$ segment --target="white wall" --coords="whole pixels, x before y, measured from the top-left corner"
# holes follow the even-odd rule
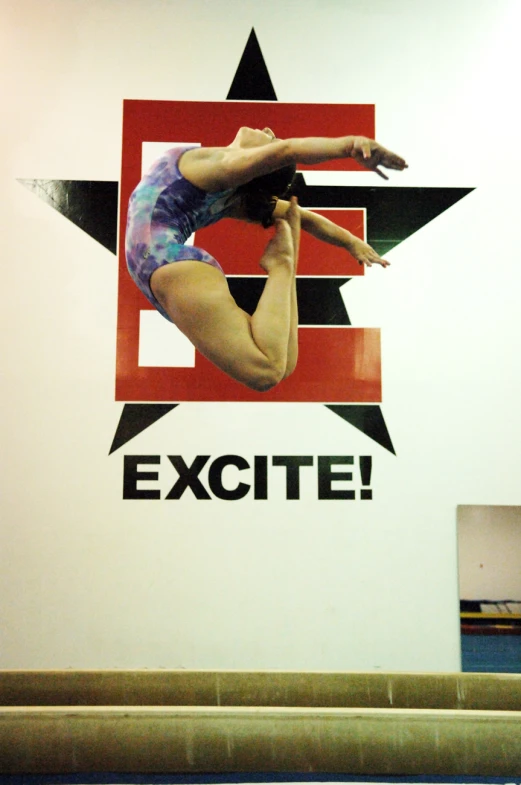
[[[515,0],[442,0],[434,5],[413,0],[222,2],[158,0],[5,0],[1,5],[2,100],[0,194],[2,210],[2,409],[0,587],[0,668],[125,667],[454,670],[460,668],[456,524],[457,504],[520,505],[521,373],[519,366],[521,268],[515,239],[519,213],[519,3]],[[364,280],[349,283],[349,312],[354,325],[382,327],[383,412],[398,454],[394,456],[319,405],[185,404],[108,458],[108,450],[123,406],[114,400],[117,270],[115,257],[16,182],[16,178],[120,180],[122,99],[224,101],[252,26],[255,30],[280,102],[375,103],[378,139],[409,158],[409,171],[392,176],[392,186],[475,186],[474,192],[392,251],[390,270],[372,269]],[[372,455],[373,501],[318,501],[314,479],[304,484],[301,501],[285,501],[282,475],[273,475],[273,495],[268,502],[197,502],[187,494],[179,501],[122,501],[123,453],[162,455],[160,486],[168,490],[176,477],[165,456],[224,455]],[[367,175],[351,175],[344,182],[368,185]]]
[[[464,506],[458,507],[458,539],[460,595],[461,599],[521,600],[521,574],[520,565],[521,543],[521,507],[501,506]]]

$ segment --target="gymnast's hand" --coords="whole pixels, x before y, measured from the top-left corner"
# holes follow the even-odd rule
[[[391,264],[388,261],[380,257],[376,251],[368,244],[356,237],[353,237],[348,249],[352,256],[354,256],[358,261],[360,265],[364,265],[370,267],[374,264],[378,264],[385,268]]]
[[[377,142],[365,137],[359,136],[354,138],[354,141],[350,156],[367,169],[374,171],[385,180],[389,179],[385,173],[381,171],[380,167],[402,171],[408,166],[404,159],[400,156],[388,150]]]

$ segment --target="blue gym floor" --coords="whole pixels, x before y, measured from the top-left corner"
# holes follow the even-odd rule
[[[519,785],[519,779],[514,778],[478,777],[441,777],[424,775],[415,777],[391,777],[387,776],[375,777],[354,776],[331,774],[294,774],[202,775],[198,776],[178,775],[86,774],[82,775],[0,775],[0,785],[230,785],[243,784],[259,785],[277,783],[289,783],[293,785],[313,783],[372,783],[380,785],[394,785],[416,783],[423,785],[514,785]]]
[[[462,634],[461,638],[462,646],[462,672],[521,673],[521,635],[509,635],[505,634],[495,635],[486,635]]]

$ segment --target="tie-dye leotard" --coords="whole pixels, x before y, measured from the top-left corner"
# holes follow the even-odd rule
[[[216,259],[202,249],[184,244],[194,231],[214,223],[227,215],[237,195],[234,189],[213,193],[208,193],[195,186],[183,177],[178,168],[178,161],[185,151],[193,148],[185,146],[171,149],[155,163],[133,192],[129,202],[126,236],[126,259],[130,274],[137,286],[154,306],[166,319],[171,320],[154,296],[150,288],[150,277],[158,267],[182,260],[198,260],[223,270]]]

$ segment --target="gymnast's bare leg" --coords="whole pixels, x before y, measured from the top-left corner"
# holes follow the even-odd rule
[[[150,284],[154,295],[176,325],[203,355],[231,377],[257,391],[268,391],[293,371],[298,353],[297,344],[295,282],[295,270],[298,251],[300,224],[298,204],[293,200],[285,218],[276,220],[274,234],[268,243],[259,264],[269,274],[255,313],[251,317],[238,307],[230,293],[226,279],[220,270],[199,261],[182,261],[160,267],[153,273]]]

